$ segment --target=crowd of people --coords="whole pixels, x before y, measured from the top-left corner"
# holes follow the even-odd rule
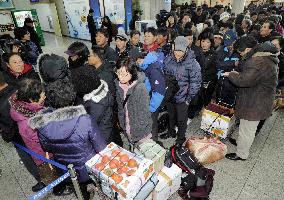
[[[87,189],[90,179],[84,166],[85,162],[104,148],[111,141],[123,147],[123,143],[120,133],[124,134],[130,144],[134,146],[150,139],[163,146],[163,139],[176,138],[176,145],[182,145],[186,139],[186,131],[192,119],[199,115],[200,110],[211,102],[220,99],[227,105],[235,108],[236,116],[240,121],[238,140],[230,139],[237,147],[237,153],[226,154],[226,158],[233,160],[246,160],[256,133],[259,132],[266,119],[271,117],[276,90],[283,88],[284,80],[283,50],[284,44],[284,33],[282,15],[284,11],[273,4],[257,6],[250,4],[242,14],[235,15],[229,6],[216,5],[213,9],[206,4],[198,7],[194,3],[173,8],[163,19],[158,28],[148,27],[145,31],[143,44],[140,39],[142,33],[133,29],[129,35],[121,31],[113,37],[109,18],[105,16],[103,26],[99,29],[90,27],[92,46],[91,50],[81,41],[74,42],[66,50],[68,60],[61,56],[42,52],[39,41],[33,28],[33,21],[27,17],[24,27],[14,28],[15,39],[5,36],[7,42],[1,46],[4,52],[1,59],[0,82],[0,128],[3,139],[8,142],[14,141],[43,156],[47,156],[64,165],[72,163],[76,169],[84,199],[91,199]],[[25,166],[38,182],[32,189],[35,192],[41,190],[46,184],[39,169],[46,163],[16,149]],[[159,114],[163,108],[167,110],[169,117],[167,133],[159,136]],[[54,188],[53,193],[58,196],[72,192],[67,181]],[[226,98],[220,97],[217,91],[221,83],[226,89]],[[87,19],[90,26],[95,26],[92,22],[92,9]],[[114,37],[116,49],[109,47]],[[58,176],[64,172],[57,170]]]

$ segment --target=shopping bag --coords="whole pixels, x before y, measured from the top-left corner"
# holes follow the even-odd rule
[[[206,138],[208,137],[200,138],[194,138],[194,137],[187,140],[186,144],[186,148],[188,148],[193,154],[201,164],[205,165],[206,164],[212,163],[216,161],[220,160],[224,158],[227,152],[227,146],[219,140],[215,138]]]

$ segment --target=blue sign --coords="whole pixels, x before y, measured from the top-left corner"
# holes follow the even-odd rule
[[[68,172],[66,173],[54,181],[50,184],[34,195],[28,198],[28,200],[35,200],[41,198],[54,187],[63,181],[70,176],[70,173]]]

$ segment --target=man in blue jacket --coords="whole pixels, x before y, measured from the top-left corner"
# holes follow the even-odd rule
[[[194,52],[188,48],[189,43],[188,39],[183,36],[179,36],[175,39],[173,49],[173,53],[165,59],[164,64],[165,64],[164,71],[165,74],[175,76],[176,80],[178,81],[179,89],[174,98],[173,102],[168,103],[167,106],[169,114],[169,128],[168,137],[175,137],[176,133],[175,128],[176,123],[178,128],[176,143],[179,144],[183,144],[185,140],[185,134],[187,127],[188,110],[188,106],[191,101],[197,94],[201,86],[202,81],[201,70],[200,66],[195,58]]]
[[[146,77],[145,82],[144,82],[146,87],[149,92],[151,97],[150,102],[150,111],[152,114],[153,125],[152,126],[152,139],[158,143],[158,144],[162,144],[158,141],[158,124],[159,108],[160,108],[165,95],[166,90],[166,86],[165,79],[162,72],[161,68],[161,64],[158,60],[158,56],[156,52],[151,52],[147,54],[147,56],[143,59],[139,58],[137,61],[141,70],[145,73]]]

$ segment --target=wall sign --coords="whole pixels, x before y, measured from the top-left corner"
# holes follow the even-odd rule
[[[87,23],[87,18],[89,10],[89,1],[87,0],[63,0],[64,4],[68,27],[71,38],[72,37],[83,39],[90,40],[90,36]]]

